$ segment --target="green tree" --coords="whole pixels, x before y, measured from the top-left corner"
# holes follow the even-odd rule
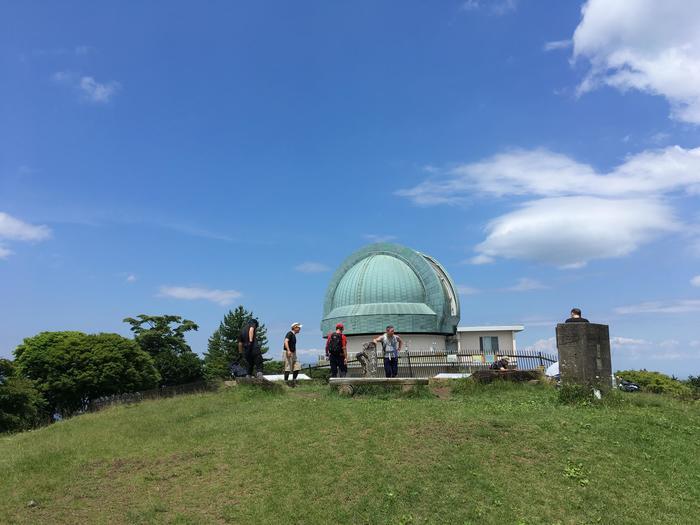
[[[193,330],[198,330],[198,325],[192,321],[173,315],[153,316],[141,314],[134,318],[125,318],[124,322],[129,323],[135,339],[139,346],[153,358],[156,367],[161,377],[161,385],[168,386],[195,382],[203,379],[203,366],[202,361],[197,354],[192,351],[185,339],[186,332]]]
[[[204,355],[205,376],[209,379],[230,377],[229,366],[233,363],[245,365],[245,360],[239,351],[238,340],[242,329],[254,315],[242,306],[238,306],[235,310],[231,310],[227,313],[217,329],[209,338],[207,351]],[[260,324],[257,331],[257,337],[263,354],[268,351],[267,331],[264,324]]]
[[[33,337],[27,338],[15,349],[16,375],[32,380],[47,401],[50,409],[66,416],[85,408],[90,400],[98,397],[153,388],[157,383],[159,376],[150,356],[133,341],[116,334],[103,333],[87,335],[80,332],[43,332]]]
[[[32,381],[20,377],[16,377],[13,363],[6,359],[0,359],[0,433],[27,429],[39,424],[42,419],[47,419],[46,402],[41,394],[35,387]]]

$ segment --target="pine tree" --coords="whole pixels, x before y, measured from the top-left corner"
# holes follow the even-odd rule
[[[238,344],[238,339],[242,329],[253,316],[253,312],[249,312],[242,306],[238,306],[235,310],[231,310],[225,315],[223,320],[208,340],[207,351],[204,355],[205,375],[209,379],[230,377],[229,366],[233,363],[245,365],[245,360],[239,351]],[[265,325],[261,323],[257,331],[257,338],[263,354],[268,351],[267,331]]]

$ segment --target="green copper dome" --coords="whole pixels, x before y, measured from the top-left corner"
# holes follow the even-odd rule
[[[398,244],[380,243],[367,246],[348,257],[336,272],[327,290],[321,327],[324,334],[332,331],[338,322],[344,323],[346,335],[381,333],[389,323],[394,325],[398,332],[411,333],[454,334],[459,320],[459,305],[455,287],[445,270],[432,258]]]

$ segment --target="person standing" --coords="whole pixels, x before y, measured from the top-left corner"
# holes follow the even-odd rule
[[[256,372],[255,377],[263,378],[263,362],[261,350],[257,338],[257,331],[259,324],[258,320],[251,317],[241,331],[240,337],[240,341],[243,351],[243,355],[247,364],[247,372],[248,376],[253,377],[254,370]]]
[[[579,322],[588,323],[590,322],[586,319],[582,317],[582,313],[580,309],[578,308],[573,308],[570,313],[571,317],[565,320],[566,323],[574,323]]]
[[[341,322],[336,325],[336,330],[328,335],[325,350],[326,357],[330,360],[331,377],[345,377],[347,374],[347,337],[343,334],[344,326]]]
[[[300,331],[303,326],[299,323],[296,322],[291,325],[290,330],[286,335],[284,341],[284,381],[292,387],[296,387],[297,376],[301,368],[300,362],[298,360],[296,350],[296,336]],[[292,380],[291,384],[288,383],[290,371],[292,374]]]
[[[398,373],[398,356],[403,344],[401,338],[396,334],[393,326],[390,325],[386,327],[386,333],[374,339],[374,343],[380,343],[382,344],[385,375],[388,378],[393,377],[397,377]]]

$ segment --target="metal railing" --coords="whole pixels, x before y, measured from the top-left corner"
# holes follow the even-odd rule
[[[409,350],[400,352],[398,358],[398,377],[420,378],[431,377],[441,373],[450,373],[463,374],[488,369],[495,361],[504,357],[509,357],[509,369],[520,370],[536,370],[545,368],[558,360],[556,354],[551,354],[538,351],[522,350],[515,352],[500,352],[496,354],[485,354],[480,351],[462,350],[456,353],[449,353],[445,351],[423,351]],[[359,360],[351,358],[348,363],[348,377],[359,377],[363,375],[363,370]],[[377,376],[381,377],[385,375],[383,359],[380,355],[377,359]],[[330,364],[320,363],[315,368],[328,368]]]

